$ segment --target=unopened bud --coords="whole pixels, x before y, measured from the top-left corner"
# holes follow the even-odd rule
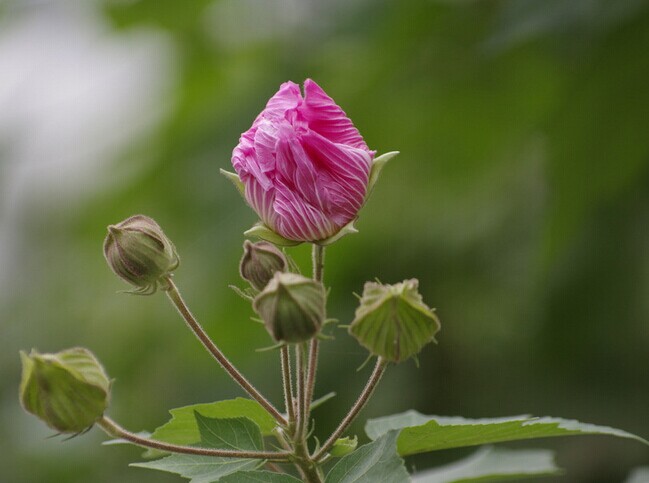
[[[357,436],[352,437],[346,437],[337,439],[334,444],[329,451],[329,454],[334,457],[342,457],[353,452],[356,448],[358,444]]]
[[[34,350],[28,355],[24,352],[20,352],[23,368],[20,389],[20,401],[24,409],[38,417],[50,427],[62,433],[79,433],[90,427],[103,416],[109,402],[110,382],[101,365],[90,351],[82,348],[73,348],[54,354],[40,354]]]
[[[434,340],[434,336],[440,330],[440,323],[433,311],[423,302],[418,290],[418,280],[412,279],[392,285],[387,285],[371,282],[366,282],[360,304],[356,311],[354,320],[350,326],[349,331],[357,340],[373,354],[393,362],[403,361],[416,354],[428,343]]]
[[[127,282],[138,288],[133,293],[150,294],[154,293],[159,286],[166,287],[164,277],[179,266],[179,258],[173,244],[166,236],[158,224],[152,219],[143,215],[135,215],[117,224],[108,226],[108,234],[104,243],[104,254],[108,264],[115,274]]]
[[[262,241],[255,243],[246,240],[243,245],[244,253],[240,263],[240,273],[243,279],[249,282],[253,288],[260,291],[263,290],[276,272],[283,272],[287,270],[288,264],[286,257],[279,249],[269,242]]]
[[[323,285],[319,282],[294,273],[276,272],[262,292],[258,294],[253,303],[253,307],[263,320],[266,328],[275,341],[279,342],[296,343],[308,340],[315,336],[322,326],[325,312],[325,291]]]

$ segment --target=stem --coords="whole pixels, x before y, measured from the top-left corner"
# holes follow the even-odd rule
[[[281,349],[281,364],[285,402],[289,426],[295,422],[295,410],[293,402],[291,370],[290,361],[290,351],[288,346],[283,346]]]
[[[324,257],[325,247],[320,245],[314,244],[312,250],[313,277],[313,279],[322,282],[323,278],[324,264]]]
[[[384,373],[388,362],[379,356],[374,369],[365,387],[352,407],[349,412],[324,444],[313,456],[313,460],[319,461],[334,444],[337,440],[351,424],[366,404],[372,395],[381,378]]]
[[[192,314],[182,298],[178,289],[169,275],[166,279],[168,284],[167,295],[185,321],[188,326],[207,350],[229,375],[254,399],[270,414],[273,416],[280,425],[286,425],[287,423],[284,417],[239,371],[218,348]]]
[[[305,428],[307,424],[306,419],[307,415],[305,402],[306,388],[306,363],[305,359],[306,353],[306,343],[301,343],[296,348],[297,383],[297,412],[296,425],[294,439],[297,442],[301,442],[304,436]]]
[[[97,423],[108,435],[118,438],[122,438],[138,446],[160,450],[168,452],[186,454],[217,457],[243,458],[262,459],[270,461],[288,461],[291,454],[287,452],[267,452],[247,451],[227,450],[178,445],[150,439],[142,437],[130,432],[122,427],[107,416],[103,416]]]
[[[319,341],[316,337],[311,340],[309,354],[308,372],[305,398],[306,414],[305,418],[308,424],[315,385],[318,361]],[[313,279],[322,283],[324,274],[324,263],[325,247],[320,245],[314,244],[312,250]]]
[[[313,398],[318,360],[319,342],[317,338],[311,339],[309,354],[308,371],[306,387],[305,402],[306,413],[305,418],[308,421],[310,417],[310,411]]]

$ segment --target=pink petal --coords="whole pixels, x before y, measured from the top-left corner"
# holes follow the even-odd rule
[[[299,85],[289,81],[290,82],[283,83],[278,91],[268,102],[265,108],[260,114],[257,119],[263,118],[270,119],[283,118],[286,111],[294,109],[300,105],[303,101]],[[258,123],[256,119],[255,124]]]
[[[250,205],[260,217],[263,222],[272,229],[274,227],[277,216],[273,208],[275,200],[275,188],[273,187],[267,190],[263,188],[259,182],[253,177],[249,177],[245,183],[245,195],[247,200]]]
[[[304,102],[299,108],[307,121],[310,129],[318,133],[333,142],[342,144],[369,151],[367,146],[359,132],[345,113],[312,79],[306,79],[304,86],[305,91]]]
[[[282,183],[278,183],[274,205],[277,216],[275,228],[282,236],[294,240],[315,241],[327,238],[335,233],[338,229],[332,223],[325,214],[303,200],[297,197],[292,189]]]

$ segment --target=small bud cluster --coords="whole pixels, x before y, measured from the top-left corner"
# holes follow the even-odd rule
[[[244,241],[244,254],[240,263],[240,273],[243,279],[249,282],[256,293],[253,302],[253,307],[263,321],[268,332],[277,343],[297,343],[306,341],[317,335],[323,323],[325,315],[325,290],[321,283],[298,274],[287,272],[289,265],[285,254],[267,240],[255,243]]]

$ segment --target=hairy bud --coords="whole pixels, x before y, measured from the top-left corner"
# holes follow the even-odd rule
[[[255,243],[246,240],[243,245],[244,253],[240,263],[240,273],[243,279],[249,282],[253,288],[260,291],[264,289],[276,272],[283,272],[287,270],[288,264],[286,257],[279,249],[269,242],[263,241]]]
[[[418,290],[418,280],[413,279],[392,285],[384,285],[379,283],[367,282],[353,321],[348,331],[365,347],[372,353],[392,362],[400,362],[416,354],[428,343],[434,340],[434,336],[440,330],[440,324],[434,312],[423,302]]]
[[[297,274],[290,273],[276,272],[273,277],[262,292],[258,294],[253,303],[254,310],[258,313],[263,320],[266,328],[275,341],[279,342],[296,343],[306,341],[317,335],[323,323],[325,311],[325,290],[321,283]]]
[[[24,409],[38,417],[50,427],[62,433],[79,433],[91,427],[103,414],[108,405],[110,390],[110,382],[103,368],[91,352],[83,348],[73,348],[54,354],[41,354],[33,350],[29,355],[21,351],[23,369],[20,387],[20,401]]]
[[[117,224],[108,226],[108,234],[104,243],[104,254],[109,266],[115,274],[137,288],[133,293],[144,294],[153,294],[159,286],[165,287],[164,277],[179,266],[179,258],[173,244],[166,236],[158,224],[152,219],[143,215],[135,215]]]

